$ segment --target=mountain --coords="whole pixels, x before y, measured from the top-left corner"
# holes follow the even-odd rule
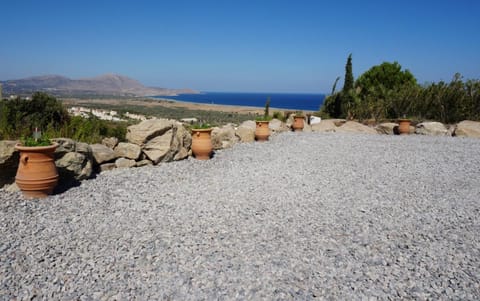
[[[58,96],[129,96],[133,97],[150,96],[172,96],[180,94],[194,94],[199,92],[189,89],[172,89],[151,87],[147,87],[143,85],[138,81],[125,76],[113,74],[107,74],[96,77],[80,79],[76,80],[57,75],[52,75],[38,76],[15,80],[9,80],[1,82],[4,95],[13,94],[30,94],[36,91],[43,91]]]

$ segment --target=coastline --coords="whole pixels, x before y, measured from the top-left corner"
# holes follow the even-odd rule
[[[177,108],[182,108],[188,110],[198,110],[245,114],[264,114],[264,107],[239,106],[235,105],[209,104],[191,102],[181,101],[163,98],[155,98],[151,97],[133,98],[126,99],[120,98],[107,98],[103,99],[97,98],[88,99],[72,98],[60,98],[64,103],[68,105],[89,104],[99,104],[115,106],[128,105],[151,107],[160,106],[170,108],[174,107]],[[278,111],[282,112],[291,110],[279,108],[274,108],[270,107],[270,112]],[[302,112],[309,113],[314,111],[304,111]]]

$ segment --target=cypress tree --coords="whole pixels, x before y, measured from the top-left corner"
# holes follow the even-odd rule
[[[343,90],[341,90],[345,93],[353,89],[354,85],[354,81],[352,69],[352,55],[351,53],[348,57],[347,62],[345,68],[345,76]]]

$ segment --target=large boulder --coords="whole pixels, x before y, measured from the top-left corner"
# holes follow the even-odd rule
[[[239,138],[240,142],[251,142],[255,141],[255,135],[256,123],[253,121],[245,121],[238,127],[237,128],[235,132],[236,136]]]
[[[139,124],[128,126],[127,131],[126,138],[128,142],[136,144],[142,146],[155,137],[162,136],[174,127],[176,121],[168,119],[151,119],[140,122]]]
[[[118,157],[112,149],[102,144],[93,144],[90,146],[92,150],[92,154],[96,164],[99,165],[103,163],[115,160]]]
[[[167,162],[184,159],[188,156],[188,151],[191,145],[191,136],[181,123],[173,122],[170,129],[164,132],[158,130],[157,133],[162,133],[157,136],[150,136],[149,138],[142,147],[143,152],[149,160],[156,164],[160,162]],[[162,120],[156,119],[162,124],[164,124]],[[154,129],[156,126],[152,126]]]
[[[335,129],[335,132],[342,133],[358,133],[373,134],[377,134],[377,131],[373,128],[354,121],[347,121],[346,123],[339,127]]]
[[[88,155],[76,152],[69,152],[64,155],[60,158],[55,161],[60,178],[60,183],[69,183],[87,179],[91,176],[93,167],[91,157],[90,159]]]
[[[137,160],[140,156],[141,152],[141,147],[137,145],[132,143],[121,142],[115,147],[114,151],[115,155],[119,158],[121,157],[129,159]]]
[[[278,119],[272,119],[269,123],[269,129],[275,133],[285,132],[289,130],[285,123]]]
[[[376,129],[379,134],[394,135],[398,130],[398,125],[397,123],[387,122],[385,123],[381,123],[376,126]]]
[[[19,160],[19,153],[15,150],[14,145],[19,141],[0,141],[0,188],[6,184],[10,184],[14,182]]]
[[[332,119],[322,119],[320,123],[312,124],[311,126],[311,130],[314,132],[335,132],[335,131],[337,127],[336,122]]]
[[[439,122],[423,122],[416,125],[415,132],[416,134],[432,136],[443,136],[447,135],[448,131],[444,124],[443,124]]]
[[[466,120],[457,124],[456,129],[455,127],[454,135],[459,137],[463,137],[480,138],[480,122]]]
[[[60,186],[64,184],[69,185],[73,183],[77,183],[78,181],[90,178],[93,171],[93,159],[91,146],[86,143],[78,142],[68,138],[57,138],[52,140],[59,144],[55,152],[55,162],[60,177],[59,182]]]
[[[228,124],[220,128],[216,127],[212,130],[212,143],[213,149],[223,149],[232,147],[233,145],[239,141],[239,139],[236,135],[235,129],[232,125]]]

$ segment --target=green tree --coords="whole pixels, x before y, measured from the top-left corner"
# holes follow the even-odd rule
[[[411,102],[414,101],[411,97],[402,97],[402,93],[406,90],[414,89],[418,87],[416,79],[409,70],[402,70],[401,65],[397,62],[391,63],[385,62],[380,65],[374,66],[360,76],[356,81],[355,86],[358,93],[360,105],[363,113],[361,118],[373,118],[376,120],[383,118],[395,118],[400,116],[409,114],[408,108],[410,107],[410,103],[399,104],[399,100]]]
[[[349,54],[348,59],[347,57],[347,62],[345,66],[345,74],[343,90],[341,90],[345,93],[347,93],[350,91],[354,88],[354,80],[352,68],[352,54]]]

